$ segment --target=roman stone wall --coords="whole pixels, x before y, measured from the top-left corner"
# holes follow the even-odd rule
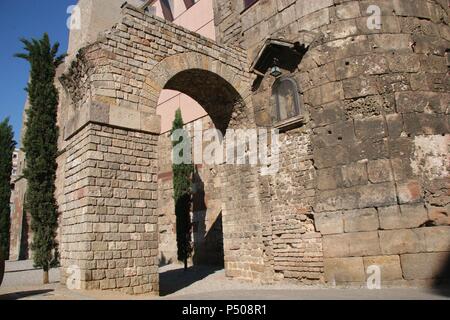
[[[293,77],[299,85],[306,121],[302,128],[283,133],[280,172],[275,176],[261,181],[261,199],[271,206],[263,215],[266,250],[266,263],[273,264],[276,278],[297,278],[301,280],[320,279],[321,270],[328,283],[365,283],[368,265],[381,266],[382,284],[398,284],[408,282],[416,284],[430,283],[433,278],[449,277],[443,270],[449,259],[450,241],[448,183],[449,106],[450,94],[448,71],[448,50],[450,44],[449,11],[447,1],[381,1],[344,1],[336,0],[300,1],[260,1],[243,11],[242,1],[218,1],[215,9],[218,38],[222,43],[238,43],[247,49],[251,65],[267,37],[278,38],[307,45],[309,49],[294,73],[284,70],[284,74]],[[273,107],[271,100],[271,77],[267,74],[253,95],[256,123],[263,126],[272,127]],[[310,266],[300,252],[301,230],[317,235],[314,245],[307,244],[318,255]],[[368,5],[377,5],[381,10],[381,29],[368,29]],[[313,278],[306,270],[316,272]]]

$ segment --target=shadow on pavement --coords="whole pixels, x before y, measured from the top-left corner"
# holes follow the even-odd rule
[[[218,271],[223,269],[223,267],[205,266],[194,266],[185,271],[181,267],[181,269],[172,270],[160,273],[159,275],[160,283],[160,296],[164,296],[169,295],[189,286],[194,283],[201,280],[210,275]]]
[[[46,294],[52,292],[54,292],[54,290],[48,289],[44,290],[40,290],[26,291],[10,293],[2,295],[0,295],[0,300],[17,300],[29,297]]]

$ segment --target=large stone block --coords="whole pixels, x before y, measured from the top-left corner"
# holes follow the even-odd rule
[[[331,283],[361,282],[365,282],[366,278],[364,267],[363,258],[359,257],[355,257],[351,258],[324,258],[324,266],[325,278],[326,282]]]
[[[338,145],[333,147],[317,148],[314,149],[314,155],[315,165],[319,168],[323,168],[332,167],[336,165],[342,164],[346,164],[350,162],[350,157],[349,150],[344,146]]]
[[[422,233],[414,229],[402,229],[400,230],[379,231],[379,236],[381,249],[382,253],[387,255],[394,254],[415,253],[420,252],[424,252],[426,247],[425,244],[425,239]]]
[[[341,172],[339,169],[333,168],[330,168],[326,169],[318,170],[317,175],[317,186],[319,190],[332,190],[336,189],[340,186],[342,185],[342,177]]]
[[[357,162],[359,163],[354,163],[341,167],[343,184],[346,187],[350,187],[354,186],[363,185],[367,184],[368,180],[367,175],[367,171],[366,164],[361,162]]]
[[[389,182],[387,183],[383,183],[363,186],[358,189],[360,195],[359,202],[359,208],[376,207],[384,206],[389,205],[396,203],[396,196],[394,184]]]
[[[419,71],[420,67],[420,61],[418,55],[414,54],[404,54],[398,55],[394,54],[388,56],[389,68],[392,72],[405,72],[414,73]]]
[[[393,16],[383,16],[382,21],[381,28],[374,28],[370,25],[368,25],[368,21],[367,17],[364,17],[356,19],[357,24],[358,28],[362,34],[379,34],[383,33],[388,34],[393,34],[400,33],[400,25],[397,17]],[[371,5],[375,1],[370,1]],[[366,11],[362,11],[363,15]]]
[[[323,238],[323,249],[325,257],[346,257],[379,255],[381,253],[378,234],[375,230],[371,232],[363,232],[349,233],[337,235],[325,235]]]
[[[382,140],[375,141],[371,140],[365,140],[349,147],[350,151],[350,157],[352,161],[360,161],[375,160],[383,158],[389,158],[389,151],[386,142]]]
[[[302,17],[309,14],[322,9],[325,8],[329,7],[333,5],[333,0],[318,0],[314,1],[297,1],[296,8],[297,13],[298,17]]]
[[[344,218],[344,228],[345,232],[373,231],[378,230],[379,226],[378,214],[375,208],[369,208],[367,209],[361,209],[357,210],[345,211],[343,216]]]
[[[322,10],[312,13],[300,18],[299,21],[300,30],[312,31],[330,23],[330,18],[329,9],[327,8],[322,9]]]
[[[317,193],[316,200],[314,206],[316,212],[332,211],[343,210],[348,210],[358,208],[358,201],[359,195],[357,191],[352,188],[346,189],[330,190],[319,192]]]
[[[365,257],[363,258],[365,270],[370,266],[374,265],[380,267],[381,271],[381,277],[382,281],[402,280],[402,270],[400,262],[400,257],[397,255],[393,255],[389,256],[381,256]]]
[[[343,110],[340,101],[336,101],[328,104],[323,105],[321,108],[315,109],[310,109],[311,117],[315,124],[315,126],[323,126],[335,123],[343,120],[344,116]]]
[[[316,147],[324,147],[335,146],[341,144],[349,144],[354,143],[356,139],[354,133],[354,128],[353,121],[344,121],[324,127],[320,127],[315,129],[314,130],[313,142]]]
[[[377,84],[377,78],[374,76],[359,76],[359,77],[347,79],[342,82],[342,88],[344,95],[345,99],[352,99],[369,96],[378,94],[379,92]]]
[[[360,120],[359,119],[355,120],[355,133],[358,139],[363,140],[380,140],[386,136],[384,120],[382,116],[374,116],[370,117],[366,117]]]
[[[439,135],[448,133],[448,126],[449,120],[448,115],[441,114],[421,113],[408,113],[403,115],[404,121],[404,130],[407,134],[414,135]]]
[[[335,66],[337,79],[341,80],[343,79],[352,78],[364,75],[372,75],[383,74],[387,72],[388,68],[388,63],[387,59],[383,56],[379,55],[365,55],[363,56],[359,56],[346,58],[341,60],[335,61]]]
[[[395,13],[400,16],[409,16],[425,18],[431,18],[430,14],[429,9],[426,2],[422,1],[397,0],[393,0],[394,9]]]
[[[344,232],[342,212],[338,211],[339,212],[335,212],[315,213],[315,222],[317,229],[320,233],[324,235],[331,234],[339,234]]]
[[[353,1],[345,3],[336,6],[336,16],[337,18],[342,20],[356,18],[361,16],[360,7],[358,2],[356,1]]]
[[[372,11],[368,10],[369,7],[374,5],[378,6],[381,10],[381,14],[383,17],[393,15],[394,7],[393,1],[391,0],[361,0],[360,3],[361,11],[364,16],[368,16],[373,15]]]
[[[450,224],[450,204],[443,207],[431,205],[428,206],[429,215],[429,219],[432,221],[434,225],[441,226],[449,226]]]
[[[394,177],[395,181],[400,182],[408,180],[412,178],[413,177],[413,173],[410,161],[411,161],[409,157],[404,157],[406,158],[397,158],[391,159],[392,166],[394,174]]]
[[[396,203],[396,197],[395,188],[392,182],[372,185],[356,186],[355,187],[324,191],[317,194],[314,209],[318,212],[344,210],[348,210],[360,208],[360,209],[373,207],[388,206]]]
[[[425,240],[425,251],[430,252],[437,252],[450,251],[450,226],[439,226],[435,227],[431,227],[421,228],[416,231],[420,233]]]
[[[391,169],[391,165],[389,160],[387,159],[379,159],[381,160],[369,161],[367,166],[368,170],[368,174],[369,180],[372,183],[377,183],[388,182],[393,180],[393,173]]]
[[[449,252],[441,252],[437,253],[429,253],[409,254],[405,254],[400,256],[403,273],[403,277],[407,280],[422,280],[436,278],[450,278],[449,269],[448,271],[449,256],[450,256]]]
[[[398,195],[398,199],[401,204],[412,203],[420,202],[423,198],[422,192],[423,194],[422,188],[419,182],[415,180],[411,180],[400,184],[398,184],[397,189]]]
[[[373,46],[376,51],[385,52],[391,50],[395,51],[399,53],[406,53],[404,52],[412,53],[411,42],[412,44],[412,39],[410,35],[404,34],[375,34],[370,36],[371,40],[373,40],[374,44]]]
[[[396,92],[395,97],[397,108],[398,113],[411,113],[415,112],[424,113],[422,112],[431,113],[445,113],[448,106],[449,99],[447,94],[432,92],[422,91],[410,92],[407,91],[403,92]]]
[[[335,101],[344,99],[344,94],[341,82],[331,82],[326,84],[325,84],[307,91],[304,94],[305,103],[309,103],[314,106],[318,106]]]
[[[379,215],[380,221],[380,227],[383,229],[397,229],[416,228],[420,226],[425,223],[428,219],[427,212],[423,204],[419,204],[407,205],[401,205],[400,207],[396,205],[387,207],[382,207],[378,208]]]

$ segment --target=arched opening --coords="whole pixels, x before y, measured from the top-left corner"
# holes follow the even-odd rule
[[[184,272],[182,264],[177,262],[176,225],[175,206],[173,198],[173,184],[170,131],[176,109],[181,108],[186,129],[193,138],[195,129],[200,128],[204,131],[213,128],[217,129],[224,134],[229,127],[237,104],[241,101],[241,97],[231,84],[220,76],[210,71],[198,69],[189,69],[178,73],[169,79],[160,95],[157,112],[161,116],[162,130],[158,143],[159,159],[158,190],[160,282],[160,294],[165,295],[173,293],[211,274],[224,269],[224,246],[223,213],[224,193],[221,177],[226,174],[224,165],[208,165],[204,163],[196,163],[192,181],[193,187],[191,213],[193,254],[189,262],[189,270]]]

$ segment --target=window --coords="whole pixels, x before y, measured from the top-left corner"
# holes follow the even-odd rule
[[[248,8],[258,1],[259,0],[244,0],[244,9],[247,9]]]
[[[191,8],[197,1],[195,0],[184,0],[184,1],[186,8],[187,9]]]
[[[174,19],[173,14],[173,0],[162,0],[160,1],[163,13],[165,19],[171,22],[173,22]]]
[[[300,116],[300,103],[299,92],[297,84],[295,80],[291,78],[281,78],[276,80],[274,84],[272,93],[275,105],[275,118],[277,122],[281,122],[286,120],[292,118]]]

